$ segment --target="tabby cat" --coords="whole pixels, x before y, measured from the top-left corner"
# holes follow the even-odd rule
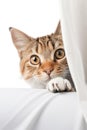
[[[69,70],[66,57],[65,54],[64,48],[61,31],[61,26],[59,21],[56,31],[53,34],[44,36],[43,37],[33,38],[20,31],[19,30],[12,27],[9,28],[13,42],[19,54],[20,60],[20,69],[22,74],[25,80],[26,79],[30,83],[32,87],[41,88],[46,88],[52,92],[58,92],[71,91],[75,91],[74,86]]]

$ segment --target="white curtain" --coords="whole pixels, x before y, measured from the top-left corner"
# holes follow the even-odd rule
[[[76,86],[77,91],[79,98],[79,99],[82,109],[83,114],[87,122],[87,1],[85,0],[60,0],[59,9],[60,7],[61,17],[62,30],[63,36],[64,44],[68,61],[68,62],[72,76]]]

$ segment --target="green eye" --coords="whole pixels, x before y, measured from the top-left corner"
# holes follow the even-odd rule
[[[30,58],[30,63],[34,65],[36,65],[40,64],[40,58],[36,55],[32,55]]]
[[[62,49],[58,49],[55,51],[54,58],[58,59],[62,59],[65,55],[65,53],[64,49],[60,48]]]

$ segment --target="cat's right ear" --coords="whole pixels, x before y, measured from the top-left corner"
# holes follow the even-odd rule
[[[27,35],[21,31],[12,27],[10,27],[9,30],[11,34],[12,40],[19,53],[23,51],[26,45],[28,45],[34,38],[31,37]]]
[[[62,34],[61,29],[61,22],[59,21],[56,29],[54,33],[54,34],[61,35]]]

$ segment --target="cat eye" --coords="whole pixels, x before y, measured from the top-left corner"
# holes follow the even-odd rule
[[[58,59],[62,59],[65,55],[65,53],[64,49],[60,48],[62,49],[58,49],[55,51],[54,58]]]
[[[40,58],[36,55],[32,55],[30,58],[30,63],[34,65],[38,65],[40,62]]]

